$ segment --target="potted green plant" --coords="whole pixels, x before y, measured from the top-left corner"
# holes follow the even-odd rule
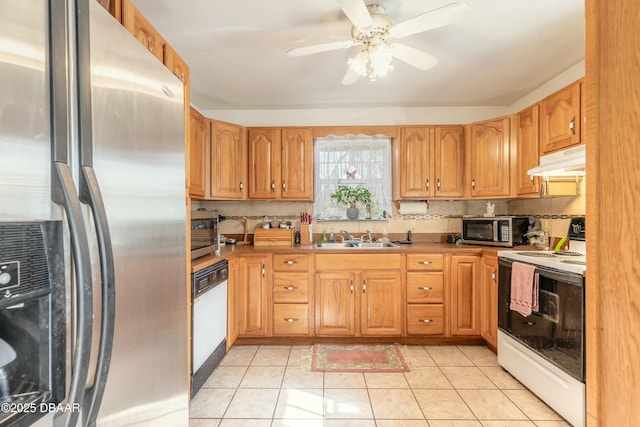
[[[359,216],[359,211],[356,204],[371,205],[371,193],[367,188],[359,186],[338,185],[335,191],[331,195],[331,199],[335,200],[338,203],[347,207],[347,218],[352,219],[357,219]]]

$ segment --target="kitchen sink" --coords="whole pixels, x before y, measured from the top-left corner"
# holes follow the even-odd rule
[[[399,246],[393,243],[373,242],[345,241],[347,242],[321,243],[316,244],[316,248],[324,249],[359,248],[365,248],[369,249],[380,248],[394,248]]]

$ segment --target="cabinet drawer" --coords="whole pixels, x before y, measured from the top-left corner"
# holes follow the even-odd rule
[[[274,272],[273,291],[273,301],[276,303],[307,303],[309,294],[309,273],[292,273]]]
[[[444,309],[442,304],[409,304],[407,307],[407,332],[411,335],[442,335],[444,332]]]
[[[308,319],[309,313],[309,308],[308,304],[274,304],[273,315],[273,335],[309,335],[309,323]]]
[[[309,254],[273,254],[273,265],[274,271],[309,271]]]
[[[443,303],[444,289],[444,284],[443,273],[437,272],[407,272],[407,303]]]
[[[442,271],[444,264],[444,254],[407,254],[407,270],[412,271]]]

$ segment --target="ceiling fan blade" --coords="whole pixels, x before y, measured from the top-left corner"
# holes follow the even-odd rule
[[[373,21],[363,0],[336,0],[337,3],[356,28],[368,28],[373,26]]]
[[[391,27],[391,36],[397,38],[404,37],[421,32],[449,25],[458,21],[462,18],[468,9],[467,5],[463,3],[452,3],[399,23]]]
[[[435,67],[438,63],[438,59],[431,55],[401,43],[395,43],[390,46],[392,56],[397,59],[424,71]]]
[[[297,57],[312,54],[334,50],[342,49],[351,47],[357,44],[352,40],[345,40],[343,41],[334,42],[312,45],[298,48],[294,48],[287,51],[287,56],[292,57]]]
[[[342,84],[345,85],[350,85],[354,83],[359,80],[360,76],[350,68],[349,68],[345,74],[342,80]]]

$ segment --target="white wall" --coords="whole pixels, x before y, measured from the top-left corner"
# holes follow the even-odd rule
[[[418,124],[465,124],[497,117],[517,112],[529,106],[584,76],[585,63],[581,61],[524,97],[510,106],[496,107],[442,107],[420,108],[360,108],[277,110],[205,110],[201,111],[206,117],[213,118],[245,126],[338,126],[361,125],[395,125]]]

